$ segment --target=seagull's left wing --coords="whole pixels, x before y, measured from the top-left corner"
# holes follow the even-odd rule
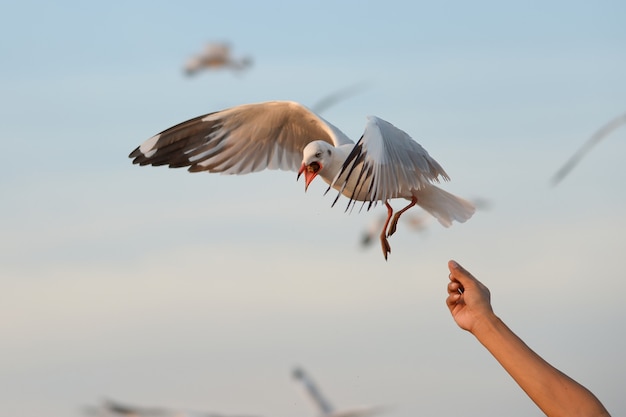
[[[354,204],[355,200],[369,202],[368,209],[377,202],[400,197],[410,197],[412,190],[419,189],[432,182],[439,182],[439,179],[449,180],[448,176],[441,166],[428,153],[422,146],[411,138],[408,134],[386,121],[374,116],[369,116],[364,133],[351,152],[331,185],[350,198],[348,208]]]

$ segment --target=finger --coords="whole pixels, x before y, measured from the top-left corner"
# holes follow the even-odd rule
[[[453,260],[448,261],[448,265],[450,272],[449,276],[451,280],[453,279],[459,281],[463,287],[474,284],[478,281],[473,276],[459,264]]]
[[[448,285],[447,289],[449,294],[457,293],[461,294],[464,290],[464,289],[461,284],[457,281],[453,279]]]
[[[456,306],[461,300],[461,294],[457,293],[451,293],[446,299],[446,303],[449,308],[452,308]]]
[[[453,277],[452,273],[450,273],[449,276],[450,281],[459,283],[459,287],[457,290],[458,292],[462,294],[464,291],[465,290],[463,286],[457,279]]]

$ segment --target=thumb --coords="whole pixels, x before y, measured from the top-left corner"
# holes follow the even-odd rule
[[[449,279],[458,281],[463,287],[469,285],[475,285],[477,281],[469,272],[458,263],[451,259],[448,263],[448,267],[450,272]]]

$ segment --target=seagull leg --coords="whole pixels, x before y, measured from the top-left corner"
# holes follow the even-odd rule
[[[385,260],[387,260],[387,257],[391,250],[390,246],[387,239],[386,232],[389,223],[393,213],[393,209],[387,201],[384,202],[387,208],[388,214],[380,235],[381,244]]]
[[[394,234],[396,230],[398,221],[401,215],[402,214],[406,211],[417,204],[417,197],[413,196],[410,203],[405,207],[399,211],[395,214],[392,221],[387,234],[388,237]]]

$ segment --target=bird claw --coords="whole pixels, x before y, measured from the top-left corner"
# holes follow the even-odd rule
[[[381,236],[381,241],[382,249],[385,260],[387,260],[389,252],[390,254],[391,252],[391,248],[389,244],[387,239],[383,236]]]
[[[391,222],[391,224],[388,229],[387,236],[388,237],[392,236],[396,231],[399,218],[399,217],[398,213],[396,213],[393,218]]]

